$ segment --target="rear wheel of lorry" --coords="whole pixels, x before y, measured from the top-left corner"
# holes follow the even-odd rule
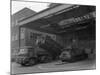
[[[25,63],[21,63],[21,66],[26,66],[26,64]]]
[[[71,62],[72,61],[72,57],[71,52],[67,51],[63,51],[60,56],[61,61],[64,62]]]
[[[50,56],[44,55],[40,57],[40,62],[45,63],[52,61],[52,56]]]
[[[20,64],[23,66],[30,66],[35,65],[37,61],[35,60],[37,59],[31,58],[25,63]]]
[[[21,65],[22,66],[27,66],[27,63],[25,62],[26,63],[22,62]]]
[[[29,66],[35,65],[37,62],[37,60],[33,58],[31,58],[28,63]]]

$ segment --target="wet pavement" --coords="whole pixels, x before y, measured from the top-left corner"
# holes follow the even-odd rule
[[[84,60],[86,61],[82,61],[71,63],[66,63],[68,62],[64,63],[63,63],[59,61],[57,61],[49,63],[38,64],[33,66],[28,67],[24,67],[19,64],[18,64],[14,62],[13,62],[11,66],[12,66],[12,72],[10,73],[14,74],[27,73],[35,73],[40,72],[38,73],[43,72],[49,72],[54,71],[52,72],[57,71],[64,71],[77,70],[82,70],[91,69],[95,69],[95,61],[93,60]]]

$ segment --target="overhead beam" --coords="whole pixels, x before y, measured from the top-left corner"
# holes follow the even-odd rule
[[[70,5],[66,4],[68,5],[60,5],[51,9],[49,9],[49,8],[36,14],[31,17],[20,22],[19,21],[19,25],[22,25],[36,20],[49,15],[57,12],[70,7],[74,5]]]

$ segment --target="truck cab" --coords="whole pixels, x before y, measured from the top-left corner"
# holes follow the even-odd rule
[[[37,60],[36,59],[35,53],[34,52],[34,48],[30,47],[22,47],[24,48],[20,48],[16,58],[16,62],[24,66],[27,65],[31,65],[35,64]]]
[[[48,36],[44,36],[46,37],[42,36],[36,39],[36,43],[35,46],[28,46],[30,47],[27,46],[19,49],[19,53],[18,53],[16,61],[18,61],[16,62],[22,65],[33,65],[39,63],[45,63],[53,61],[51,60],[56,60],[57,58],[57,56],[58,58],[61,52],[61,49],[64,47],[61,46],[55,41]]]

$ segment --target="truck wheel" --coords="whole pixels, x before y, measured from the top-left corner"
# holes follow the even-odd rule
[[[36,63],[36,59],[32,58],[31,58],[28,63],[29,66],[35,65]]]
[[[22,66],[31,66],[35,64],[36,64],[36,60],[32,58],[28,60],[29,61],[25,63],[21,63]]]
[[[41,56],[40,58],[40,62],[45,63],[52,61],[52,57],[50,56]]]
[[[21,62],[21,66],[26,66],[26,64],[22,63]]]
[[[63,62],[66,62],[71,63],[75,61],[72,59],[66,60],[68,59],[64,60],[60,60]]]
[[[23,61],[21,61],[20,65],[21,63],[21,66],[27,66],[27,62]]]

